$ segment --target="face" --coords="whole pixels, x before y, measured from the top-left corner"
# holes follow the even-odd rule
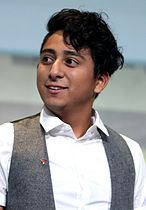
[[[53,112],[57,114],[64,112],[72,112],[84,109],[87,111],[87,109],[91,109],[94,100],[95,94],[100,92],[104,88],[100,85],[101,79],[94,78],[94,64],[88,49],[83,49],[78,52],[70,45],[65,44],[63,40],[62,32],[58,31],[49,37],[44,46],[41,53],[40,58],[40,62],[38,66],[37,83],[39,93],[47,108]]]

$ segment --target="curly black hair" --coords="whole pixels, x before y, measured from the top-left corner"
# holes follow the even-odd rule
[[[57,31],[62,30],[65,43],[70,44],[74,47],[74,49],[78,51],[83,48],[87,48],[90,50],[92,58],[94,62],[95,66],[94,72],[95,76],[100,75],[107,73],[111,76],[116,70],[123,67],[124,62],[124,58],[117,45],[117,42],[113,35],[109,26],[103,18],[103,13],[92,12],[84,11],[80,11],[76,9],[64,9],[59,12],[55,13],[48,22],[47,27],[48,32],[43,41],[41,46],[40,53],[41,53],[44,45],[47,40],[51,35]]]

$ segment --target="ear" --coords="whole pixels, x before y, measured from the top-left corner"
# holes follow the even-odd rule
[[[101,91],[105,88],[109,81],[110,77],[108,73],[104,73],[103,75],[98,75],[96,79],[96,83],[94,91],[97,95],[98,94],[101,92],[103,92]]]

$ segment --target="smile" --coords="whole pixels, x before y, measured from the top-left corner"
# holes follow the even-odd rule
[[[53,94],[57,94],[62,92],[64,90],[68,88],[61,86],[53,86],[49,85],[51,86],[46,86],[49,92],[49,93]]]
[[[55,86],[50,86],[49,89],[56,90],[65,89],[60,87]]]

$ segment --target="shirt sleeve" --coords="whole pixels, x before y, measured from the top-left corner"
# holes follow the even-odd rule
[[[146,165],[142,151],[139,144],[136,142],[130,139],[129,138],[122,135],[127,143],[132,154],[134,162],[136,175],[135,182],[134,199],[134,210],[146,210]]]
[[[6,202],[6,196],[8,185],[8,177],[10,165],[12,152],[13,145],[14,139],[14,135],[13,124],[11,123],[5,123],[1,125],[0,126],[0,206],[5,206]]]

